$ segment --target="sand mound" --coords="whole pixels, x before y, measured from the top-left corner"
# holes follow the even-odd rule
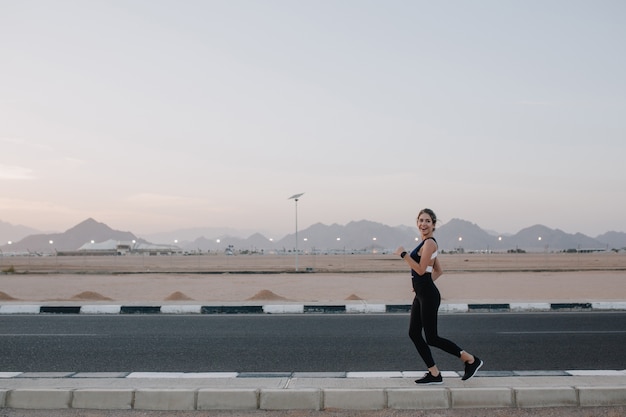
[[[363,300],[362,298],[357,295],[353,294],[349,295],[345,300]]]
[[[176,291],[164,299],[167,301],[175,301],[190,300],[194,300],[188,296],[180,291]]]
[[[70,299],[75,300],[94,300],[111,301],[112,299],[108,297],[106,297],[96,292],[90,291],[85,291],[75,295]]]
[[[15,298],[4,292],[0,291],[0,301],[12,301],[19,300]]]
[[[251,297],[246,300],[250,301],[255,300],[287,300],[287,298],[278,295],[268,290],[262,290],[258,292],[258,293]]]

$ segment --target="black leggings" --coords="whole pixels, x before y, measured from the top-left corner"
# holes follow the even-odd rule
[[[440,337],[437,330],[437,319],[441,298],[439,291],[432,280],[431,274],[428,273],[423,276],[417,277],[413,277],[413,286],[415,293],[415,297],[412,305],[409,330],[409,336],[414,344],[419,354],[428,368],[435,366],[435,362],[432,355],[429,345],[439,348],[450,354],[460,358],[462,349],[450,340]],[[422,335],[422,330],[424,331],[425,339]]]

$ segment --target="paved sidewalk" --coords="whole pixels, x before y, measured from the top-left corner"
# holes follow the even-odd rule
[[[444,384],[424,387],[415,385],[413,381],[422,372],[239,374],[229,373],[201,374],[179,373],[114,373],[100,374],[78,373],[44,373],[40,374],[0,373],[0,406],[5,407],[27,409],[45,409],[174,410],[307,410],[342,409],[354,410],[417,409],[573,407],[626,406],[626,370],[615,371],[523,372],[484,372],[469,381],[462,381],[456,372],[444,372]]]

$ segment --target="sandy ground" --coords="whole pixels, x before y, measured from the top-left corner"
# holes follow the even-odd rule
[[[15,257],[2,259],[0,278],[0,303],[89,304],[209,304],[358,303],[408,304],[412,298],[410,275],[402,261],[391,255],[299,256],[299,273],[295,273],[293,256],[153,257]],[[626,300],[626,254],[603,254],[464,255],[449,255],[441,257],[446,273],[437,281],[444,303],[575,302]]]

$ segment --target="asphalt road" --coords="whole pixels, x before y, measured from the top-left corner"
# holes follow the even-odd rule
[[[408,314],[357,315],[337,314],[301,315],[53,315],[13,315],[0,317],[0,370],[22,372],[214,372],[225,371],[248,372],[282,372],[389,371],[420,370],[425,369],[407,335]],[[440,315],[440,334],[485,359],[485,371],[600,369],[624,369],[623,348],[626,344],[626,313],[620,312],[518,314],[477,313]],[[462,370],[459,360],[434,349],[435,358],[442,370]]]

